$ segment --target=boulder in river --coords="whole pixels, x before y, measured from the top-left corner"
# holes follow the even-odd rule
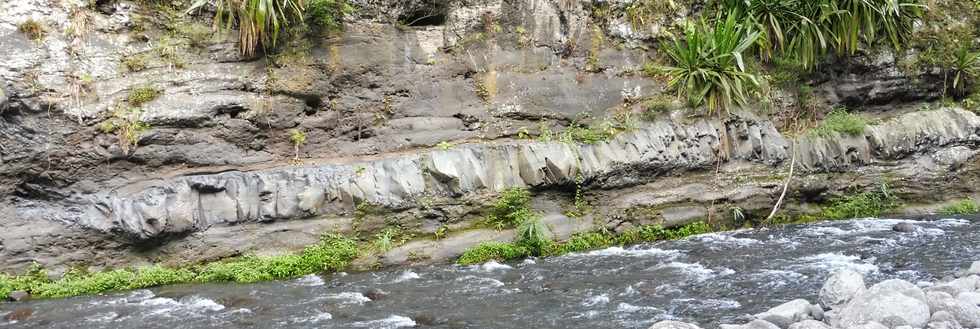
[[[11,301],[17,302],[18,301],[25,301],[30,299],[31,295],[25,291],[13,291],[8,294],[8,300]]]
[[[866,288],[863,275],[852,270],[845,269],[836,272],[831,275],[820,290],[818,300],[820,304],[829,309],[834,309],[846,303],[856,296],[864,292]]]
[[[844,328],[851,328],[870,322],[880,322],[884,319],[891,317],[899,317],[907,324],[917,328],[925,326],[931,315],[929,305],[923,300],[919,299],[922,290],[915,291],[915,286],[907,282],[887,282],[901,280],[889,280],[879,284],[858,296],[842,307],[836,322],[836,326]]]
[[[820,321],[814,320],[806,320],[790,325],[787,329],[830,329],[830,326]]]
[[[980,307],[955,299],[949,294],[942,292],[932,291],[927,294],[928,307],[935,313],[943,311],[947,312],[952,315],[959,324],[965,327],[972,328],[980,328]]]
[[[980,292],[963,292],[955,296],[959,301],[974,305],[980,306]]]
[[[656,323],[647,329],[701,329],[701,328],[693,324],[676,321],[662,321]]]
[[[898,292],[926,303],[926,297],[922,289],[907,281],[896,279],[892,279],[890,280],[886,280],[872,286],[867,292],[869,294],[876,294],[881,292],[892,291]]]
[[[967,274],[971,274],[980,275],[980,261],[974,261],[966,272]]]
[[[16,321],[23,321],[27,319],[33,315],[33,309],[28,307],[21,307],[15,309],[9,313],[4,316],[4,319],[11,322]]]
[[[894,231],[899,232],[907,233],[914,232],[916,229],[915,225],[912,224],[908,222],[900,222],[902,223],[895,224],[892,228]]]
[[[880,323],[876,322],[869,322],[863,324],[847,327],[849,329],[889,329],[888,327]]]
[[[768,310],[768,311],[756,315],[757,318],[762,319],[769,315],[775,315],[794,321],[800,321],[815,318],[811,315],[812,305],[807,300],[801,299],[797,299],[782,304]]]

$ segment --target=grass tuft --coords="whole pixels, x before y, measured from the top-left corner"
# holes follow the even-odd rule
[[[855,136],[862,135],[868,123],[859,115],[848,113],[846,109],[839,108],[831,111],[817,127],[814,128],[809,132],[813,135],[823,137],[830,137],[836,134]]]
[[[24,21],[17,25],[18,31],[26,35],[30,39],[34,41],[39,41],[43,39],[47,34],[47,29],[43,23],[32,18],[28,18],[28,19]]]
[[[148,85],[142,86],[131,88],[129,92],[127,97],[127,101],[130,105],[138,107],[142,106],[144,104],[156,99],[160,96],[161,92],[160,90]]]
[[[956,202],[941,209],[940,214],[949,216],[958,215],[971,215],[980,213],[980,206],[974,201],[970,199],[965,199]]]

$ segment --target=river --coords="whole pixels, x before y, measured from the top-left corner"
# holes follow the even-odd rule
[[[882,219],[826,222],[769,229],[752,229],[695,236],[687,239],[502,264],[492,263],[476,266],[439,265],[357,273],[304,277],[289,281],[240,284],[182,285],[96,296],[0,304],[0,315],[24,306],[33,309],[33,317],[21,322],[0,322],[0,327],[47,328],[390,328],[411,327],[454,328],[589,328],[646,328],[657,320],[672,319],[694,322],[711,329],[722,323],[744,323],[751,315],[797,297],[813,301],[827,274],[835,268],[850,268],[865,274],[868,284],[895,277],[915,282],[934,280],[954,273],[980,258],[980,222],[964,220],[912,221],[916,232],[902,233],[891,230],[900,220]]]

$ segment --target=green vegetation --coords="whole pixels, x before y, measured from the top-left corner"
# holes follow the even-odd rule
[[[294,148],[294,159],[299,159],[300,155],[300,149],[306,142],[306,134],[302,130],[296,129],[290,130],[289,141],[293,144]]]
[[[898,198],[889,193],[887,185],[881,185],[878,190],[844,196],[832,201],[830,205],[824,208],[818,216],[818,218],[836,220],[845,219],[872,217],[877,217],[886,211],[894,209],[899,206]]]
[[[863,134],[868,123],[860,116],[855,114],[848,113],[846,109],[842,108],[837,108],[828,113],[822,122],[816,127],[810,130],[810,134],[822,137],[830,137],[836,134],[855,136]]]
[[[948,70],[946,79],[952,79],[951,85],[954,95],[965,95],[969,93],[971,86],[980,74],[980,52],[970,50],[967,46],[963,46],[956,51],[953,55],[952,62]],[[948,93],[948,91],[943,92]]]
[[[152,86],[148,85],[143,85],[145,86],[134,87],[130,89],[127,97],[127,101],[130,105],[138,107],[143,105],[157,98],[161,95],[161,91]]]
[[[131,55],[123,58],[122,61],[123,66],[130,72],[138,72],[147,69],[146,58],[142,55]]]
[[[308,21],[317,29],[321,31],[333,31],[338,30],[341,26],[341,21],[342,17],[353,13],[354,9],[346,0],[312,0],[307,4],[306,11],[308,17]]]
[[[13,291],[20,290],[29,292],[34,296],[45,298],[63,297],[152,287],[169,284],[199,282],[253,282],[294,277],[326,271],[337,271],[346,267],[358,254],[357,243],[353,240],[333,235],[325,235],[318,244],[307,247],[300,254],[264,257],[248,256],[221,262],[185,268],[169,268],[156,266],[133,269],[118,269],[92,273],[76,270],[68,271],[60,280],[50,280],[43,269],[35,264],[25,275],[18,276],[0,275],[0,299],[4,299]]]
[[[840,55],[852,55],[863,45],[874,45],[880,41],[887,41],[896,49],[901,49],[911,35],[913,23],[920,18],[925,7],[920,0],[820,0],[804,1],[782,0],[722,0],[719,9],[733,16],[739,21],[749,22],[762,32],[755,49],[762,59],[783,58],[800,64],[805,68],[811,68],[819,64],[830,51]]]
[[[47,33],[47,29],[43,23],[32,18],[29,18],[17,25],[18,31],[26,35],[30,39],[34,41],[39,41],[45,37]]]
[[[980,205],[976,202],[970,199],[964,199],[947,206],[941,209],[940,214],[950,216],[957,215],[971,215],[980,213]]]
[[[394,238],[398,233],[397,229],[390,227],[383,229],[380,233],[375,235],[375,239],[372,243],[373,246],[378,252],[383,253],[389,251],[394,248],[395,244]]]
[[[703,222],[696,222],[676,228],[664,228],[658,225],[641,226],[616,235],[609,232],[589,232],[576,234],[564,242],[553,242],[544,239],[534,240],[529,240],[524,236],[526,232],[518,232],[518,240],[512,243],[492,242],[486,242],[465,251],[457,261],[458,264],[465,265],[478,264],[493,260],[502,261],[517,259],[532,256],[555,256],[575,252],[580,252],[620,245],[628,245],[646,242],[680,239],[689,236],[711,232],[711,227]],[[537,251],[534,243],[538,243]]]
[[[141,121],[142,110],[139,108],[122,106],[115,109],[111,117],[100,123],[98,129],[104,133],[116,133],[119,144],[124,153],[129,153],[129,151],[137,146],[143,132],[149,129],[149,125]]]
[[[491,226],[499,229],[516,227],[525,221],[538,217],[530,207],[531,195],[527,189],[519,188],[513,188],[502,191],[499,195],[497,200],[492,207],[485,221]]]
[[[669,12],[677,9],[677,5],[674,0],[637,0],[628,3],[625,9],[625,14],[634,30],[640,30],[647,24],[651,23],[657,17],[662,16]]]
[[[467,250],[458,258],[457,263],[463,265],[469,265],[483,263],[493,260],[508,260],[526,257],[530,254],[524,248],[513,243],[495,242],[485,242]]]
[[[750,92],[759,86],[758,77],[747,71],[742,55],[758,38],[760,33],[748,26],[737,24],[736,15],[728,15],[726,19],[719,19],[713,25],[703,18],[686,26],[684,39],[675,39],[663,49],[674,66],[661,68],[669,78],[668,86],[686,98],[689,105],[696,108],[706,104],[708,114],[730,110],[734,105],[741,106],[747,103]]]
[[[451,143],[447,141],[440,141],[436,146],[438,149],[443,150],[447,150],[452,149],[454,145]]]
[[[281,31],[288,27],[294,21],[303,21],[303,0],[217,0],[214,20],[215,26],[227,30],[237,27],[239,31],[240,48],[243,55],[250,56],[254,54],[257,47],[268,48],[275,47]],[[211,2],[208,0],[196,0],[187,11],[190,12],[198,10]]]

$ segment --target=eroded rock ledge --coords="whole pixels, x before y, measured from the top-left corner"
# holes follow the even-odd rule
[[[789,142],[770,123],[746,114],[722,121],[702,120],[687,125],[673,120],[660,121],[620,135],[607,142],[591,145],[576,145],[554,142],[515,142],[461,145],[448,150],[433,150],[360,162],[287,166],[251,171],[233,171],[140,181],[111,190],[74,198],[57,208],[20,208],[22,217],[44,212],[59,220],[136,241],[142,241],[206,230],[216,226],[330,216],[350,216],[360,203],[398,210],[416,207],[425,197],[454,197],[477,193],[491,193],[514,187],[546,188],[571,184],[578,178],[591,188],[606,189],[639,185],[669,173],[714,167],[723,161],[744,161],[770,165],[787,162],[790,150]],[[910,113],[868,128],[863,136],[827,138],[803,137],[798,145],[800,167],[809,172],[842,171],[864,165],[899,160],[917,153],[938,151],[935,161],[951,165],[969,160],[975,155],[980,144],[980,116],[961,110],[948,110]]]

